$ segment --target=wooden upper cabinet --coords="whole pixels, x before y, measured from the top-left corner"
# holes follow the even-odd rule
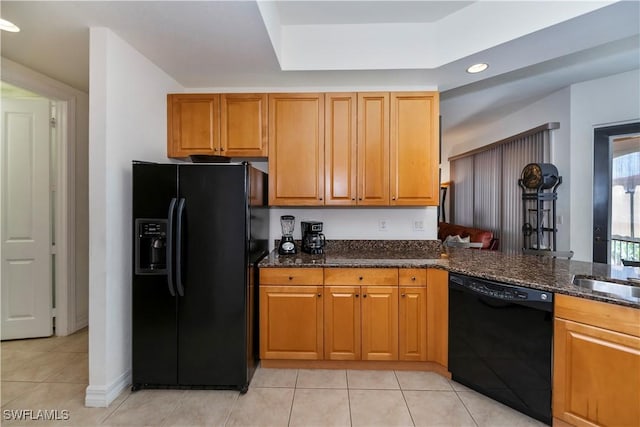
[[[401,92],[391,94],[390,169],[391,205],[411,205],[416,206],[439,205],[439,96],[437,92]]]
[[[294,93],[290,94],[269,94],[269,205],[292,205],[309,206],[324,205],[324,93]]]
[[[357,156],[358,170],[357,174],[358,200],[358,205],[389,205],[389,93],[358,93],[357,116],[358,114]]]
[[[167,98],[168,120],[168,157],[187,157],[193,154],[219,155],[219,135],[220,131],[219,112],[220,94],[169,94]]]
[[[356,184],[357,170],[357,95],[353,93],[326,93],[325,98],[325,205],[355,205],[357,194]]]
[[[267,133],[268,111],[267,94],[221,94],[221,112],[220,151],[222,155],[232,157],[264,157],[268,155]]]

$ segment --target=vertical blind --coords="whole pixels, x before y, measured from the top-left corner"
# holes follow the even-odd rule
[[[490,230],[500,239],[500,249],[504,252],[520,252],[523,246],[522,225],[522,207],[521,190],[518,184],[522,169],[529,163],[548,162],[550,149],[550,131],[558,128],[559,124],[554,122],[545,124],[489,145],[484,148],[449,158],[451,165],[451,175],[454,191],[452,199],[452,222],[461,225]]]

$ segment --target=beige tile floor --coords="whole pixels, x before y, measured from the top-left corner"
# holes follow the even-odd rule
[[[107,408],[85,408],[83,402],[88,379],[87,345],[88,333],[85,329],[71,336],[1,342],[2,380],[1,385],[2,425],[147,426],[408,426],[541,426],[544,425],[509,408],[436,374],[424,372],[280,369],[258,369],[248,391],[244,396],[235,391],[175,390],[145,390],[132,393],[126,390]],[[8,419],[11,409],[49,410],[68,411],[69,419],[64,421],[18,421]]]

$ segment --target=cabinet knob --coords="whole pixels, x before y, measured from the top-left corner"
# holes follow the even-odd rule
[[[354,201],[357,199],[353,198],[350,200]]]
[[[223,148],[221,148],[221,151],[225,151],[225,149]]]
[[[291,276],[288,277],[289,280],[293,280],[293,277]]]
[[[359,199],[361,202],[363,200],[361,196]]]
[[[416,277],[414,276],[410,278],[412,279],[410,280],[415,281],[416,279]]]
[[[405,294],[403,293],[402,292],[401,297],[405,297]]]
[[[363,294],[363,298],[366,298],[367,296],[367,294]]]
[[[317,296],[320,297],[323,295],[320,293],[318,293]]]
[[[324,199],[322,197],[318,197],[320,198],[318,199],[322,201]]]
[[[218,148],[214,148],[214,152],[217,152],[218,150]]]
[[[394,196],[392,196],[392,200],[396,200],[396,197]]]
[[[358,298],[359,296],[359,294],[355,294],[355,297]]]
[[[363,279],[362,275],[361,277],[360,275],[359,280],[362,281]]]

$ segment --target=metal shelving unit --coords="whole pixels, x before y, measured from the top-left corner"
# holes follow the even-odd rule
[[[556,173],[546,174],[539,167],[537,181],[530,176],[525,176],[527,169],[536,163],[525,167],[522,178],[517,181],[522,191],[522,205],[523,225],[522,230],[524,238],[523,243],[523,249],[528,252],[532,250],[539,251],[550,251],[555,252],[557,248],[557,234],[556,211],[557,189],[562,182],[562,177],[558,176],[556,167],[549,168]]]

